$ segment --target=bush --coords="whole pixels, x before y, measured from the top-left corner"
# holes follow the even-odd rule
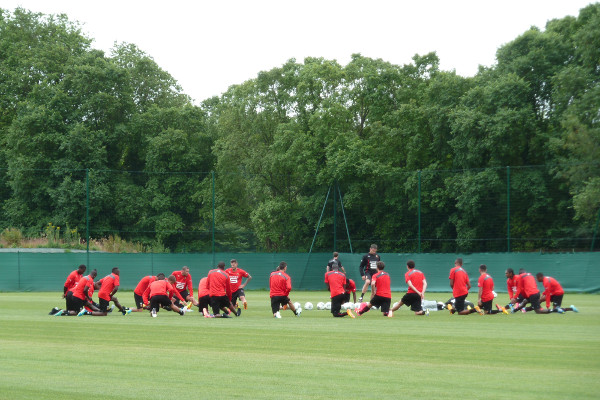
[[[12,228],[7,228],[0,234],[0,238],[10,247],[19,247],[23,239],[23,235],[21,231],[17,228],[11,227]]]

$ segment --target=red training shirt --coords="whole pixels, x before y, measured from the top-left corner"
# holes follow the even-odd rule
[[[468,275],[464,269],[460,266],[456,266],[450,270],[449,279],[454,279],[453,292],[453,297],[455,298],[461,296],[467,295],[469,286],[469,279]]]
[[[424,284],[425,277],[423,273],[419,270],[414,268],[409,270],[405,274],[405,281],[408,285],[409,280],[415,288],[422,293]],[[407,293],[416,293],[409,285],[408,287]]]
[[[372,281],[375,285],[376,291],[375,295],[386,298],[391,298],[391,280],[389,274],[383,271],[379,271],[376,275],[373,276]]]
[[[174,275],[176,279],[175,288],[180,292],[187,290],[190,296],[193,296],[193,287],[191,273],[190,275],[189,271],[187,276],[183,276],[182,271],[173,271],[172,275]]]
[[[207,284],[210,297],[223,296],[227,295],[231,300],[231,287],[228,274],[222,269],[217,268],[208,272],[207,279]]]
[[[172,299],[173,295],[176,295],[180,301],[185,302],[185,301],[176,289],[168,281],[163,279],[164,280],[157,280],[149,284],[143,295],[144,304],[148,304],[148,300],[155,296],[162,295],[168,295]]]
[[[201,279],[199,283],[198,294],[198,299],[200,299],[202,297],[209,295],[208,285],[208,281],[207,277],[205,277]]]
[[[532,274],[528,273],[524,273],[521,278],[523,289],[524,296],[527,298],[539,292],[537,285],[536,279]]]
[[[249,274],[245,271],[237,267],[235,272],[233,268],[230,268],[224,271],[229,275],[231,290],[232,294],[233,293],[237,291],[242,282],[242,278],[248,278]]]
[[[546,297],[546,307],[549,308],[551,301],[551,296],[558,295],[564,295],[564,291],[562,287],[559,282],[555,279],[551,277],[544,277],[542,282],[545,289],[543,293]]]
[[[486,302],[492,300],[494,297],[493,293],[494,287],[494,283],[492,278],[489,274],[485,273],[486,274],[481,274],[478,280],[478,287],[482,288],[481,295],[481,301]]]
[[[85,288],[88,287],[87,293],[93,293],[94,282],[92,278],[88,275],[89,276],[82,277],[72,290],[74,296],[82,300],[86,300],[86,292]]]
[[[156,276],[149,275],[151,276],[146,276],[140,280],[140,281],[134,290],[134,293],[140,296],[143,296],[143,294],[147,288],[149,284],[150,284],[158,279],[157,278]]]
[[[507,291],[510,299],[516,298],[518,294],[518,287],[517,276],[519,275],[513,275],[513,277],[507,279]]]
[[[73,270],[68,276],[65,282],[64,287],[66,288],[65,293],[73,289],[78,282],[80,281],[83,276],[83,274],[78,273],[78,270]]]
[[[346,289],[345,288],[345,293],[347,294],[356,292],[356,286],[354,280],[350,279],[348,279],[348,285]]]
[[[346,282],[346,277],[344,273],[339,271],[330,271],[325,274],[325,278],[324,282],[329,285],[330,295],[331,298],[344,293],[344,286]]]
[[[269,280],[270,293],[270,297],[281,296],[288,296],[292,289],[292,285],[290,276],[283,271],[275,271],[271,273]]]
[[[120,285],[119,275],[113,274],[112,273],[98,281],[101,283],[101,287],[98,293],[98,298],[108,301],[112,300],[110,295],[115,287]]]

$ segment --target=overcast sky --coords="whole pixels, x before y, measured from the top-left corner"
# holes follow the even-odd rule
[[[11,11],[20,6],[26,9],[47,14],[67,14],[69,19],[79,21],[85,34],[94,40],[93,47],[109,52],[115,41],[133,43],[153,58],[159,66],[171,74],[196,103],[225,91],[230,86],[255,77],[258,72],[280,66],[292,57],[301,62],[305,57],[322,57],[336,60],[343,65],[349,62],[351,54],[356,53],[401,65],[410,63],[413,55],[437,51],[443,70],[454,70],[462,76],[474,76],[479,65],[492,66],[495,62],[495,53],[498,47],[512,40],[532,26],[543,29],[547,21],[570,15],[577,16],[580,9],[594,2],[587,0],[432,0],[428,1],[350,0],[262,0],[192,1],[112,0],[98,1],[76,0],[2,0],[0,7]]]

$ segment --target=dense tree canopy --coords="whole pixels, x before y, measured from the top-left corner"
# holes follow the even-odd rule
[[[352,242],[361,249],[373,241],[383,244],[385,251],[492,251],[576,248],[588,247],[600,206],[600,4],[583,8],[578,16],[549,21],[544,30],[532,28],[497,50],[497,63],[468,78],[440,69],[437,54],[415,55],[411,64],[401,66],[355,54],[347,65],[321,58],[293,59],[194,107],[172,77],[134,44],[117,44],[109,56],[93,48],[77,26],[64,16],[47,16],[18,9],[0,13],[0,227],[19,227],[33,234],[49,223],[76,226],[83,232],[86,224],[86,187],[89,183],[89,218],[93,238],[114,234],[177,251],[210,249],[214,211],[215,234],[220,250],[306,251],[310,246],[329,189],[330,197],[319,228],[316,249],[333,249],[332,234],[338,232],[336,248],[348,250],[342,219],[346,217]],[[338,202],[333,214],[333,195]]]

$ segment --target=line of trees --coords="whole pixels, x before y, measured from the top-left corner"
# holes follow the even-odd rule
[[[339,182],[350,232],[353,239],[387,243],[386,251],[414,251],[417,234],[417,207],[422,214],[423,251],[505,251],[508,223],[515,251],[564,246],[556,238],[574,238],[588,245],[600,207],[600,3],[583,8],[578,16],[549,21],[544,30],[532,28],[497,50],[497,64],[481,68],[474,77],[461,77],[454,72],[440,70],[437,54],[415,55],[411,64],[401,66],[355,54],[347,65],[321,58],[293,59],[194,107],[173,78],[134,44],[116,44],[109,55],[95,49],[77,25],[64,16],[46,16],[21,9],[0,11],[0,228],[19,227],[34,235],[49,222],[86,229],[86,185],[89,181],[91,236],[103,236],[117,232],[131,240],[160,244],[173,251],[204,250],[211,244],[213,201],[215,197],[216,233],[221,250],[306,251],[310,245],[329,185]],[[510,210],[510,221],[506,219],[507,179],[521,206]],[[331,249],[331,237],[327,233],[317,238],[316,249]],[[332,233],[334,217],[328,212],[320,225],[323,232]],[[506,165],[519,173],[507,174]]]

